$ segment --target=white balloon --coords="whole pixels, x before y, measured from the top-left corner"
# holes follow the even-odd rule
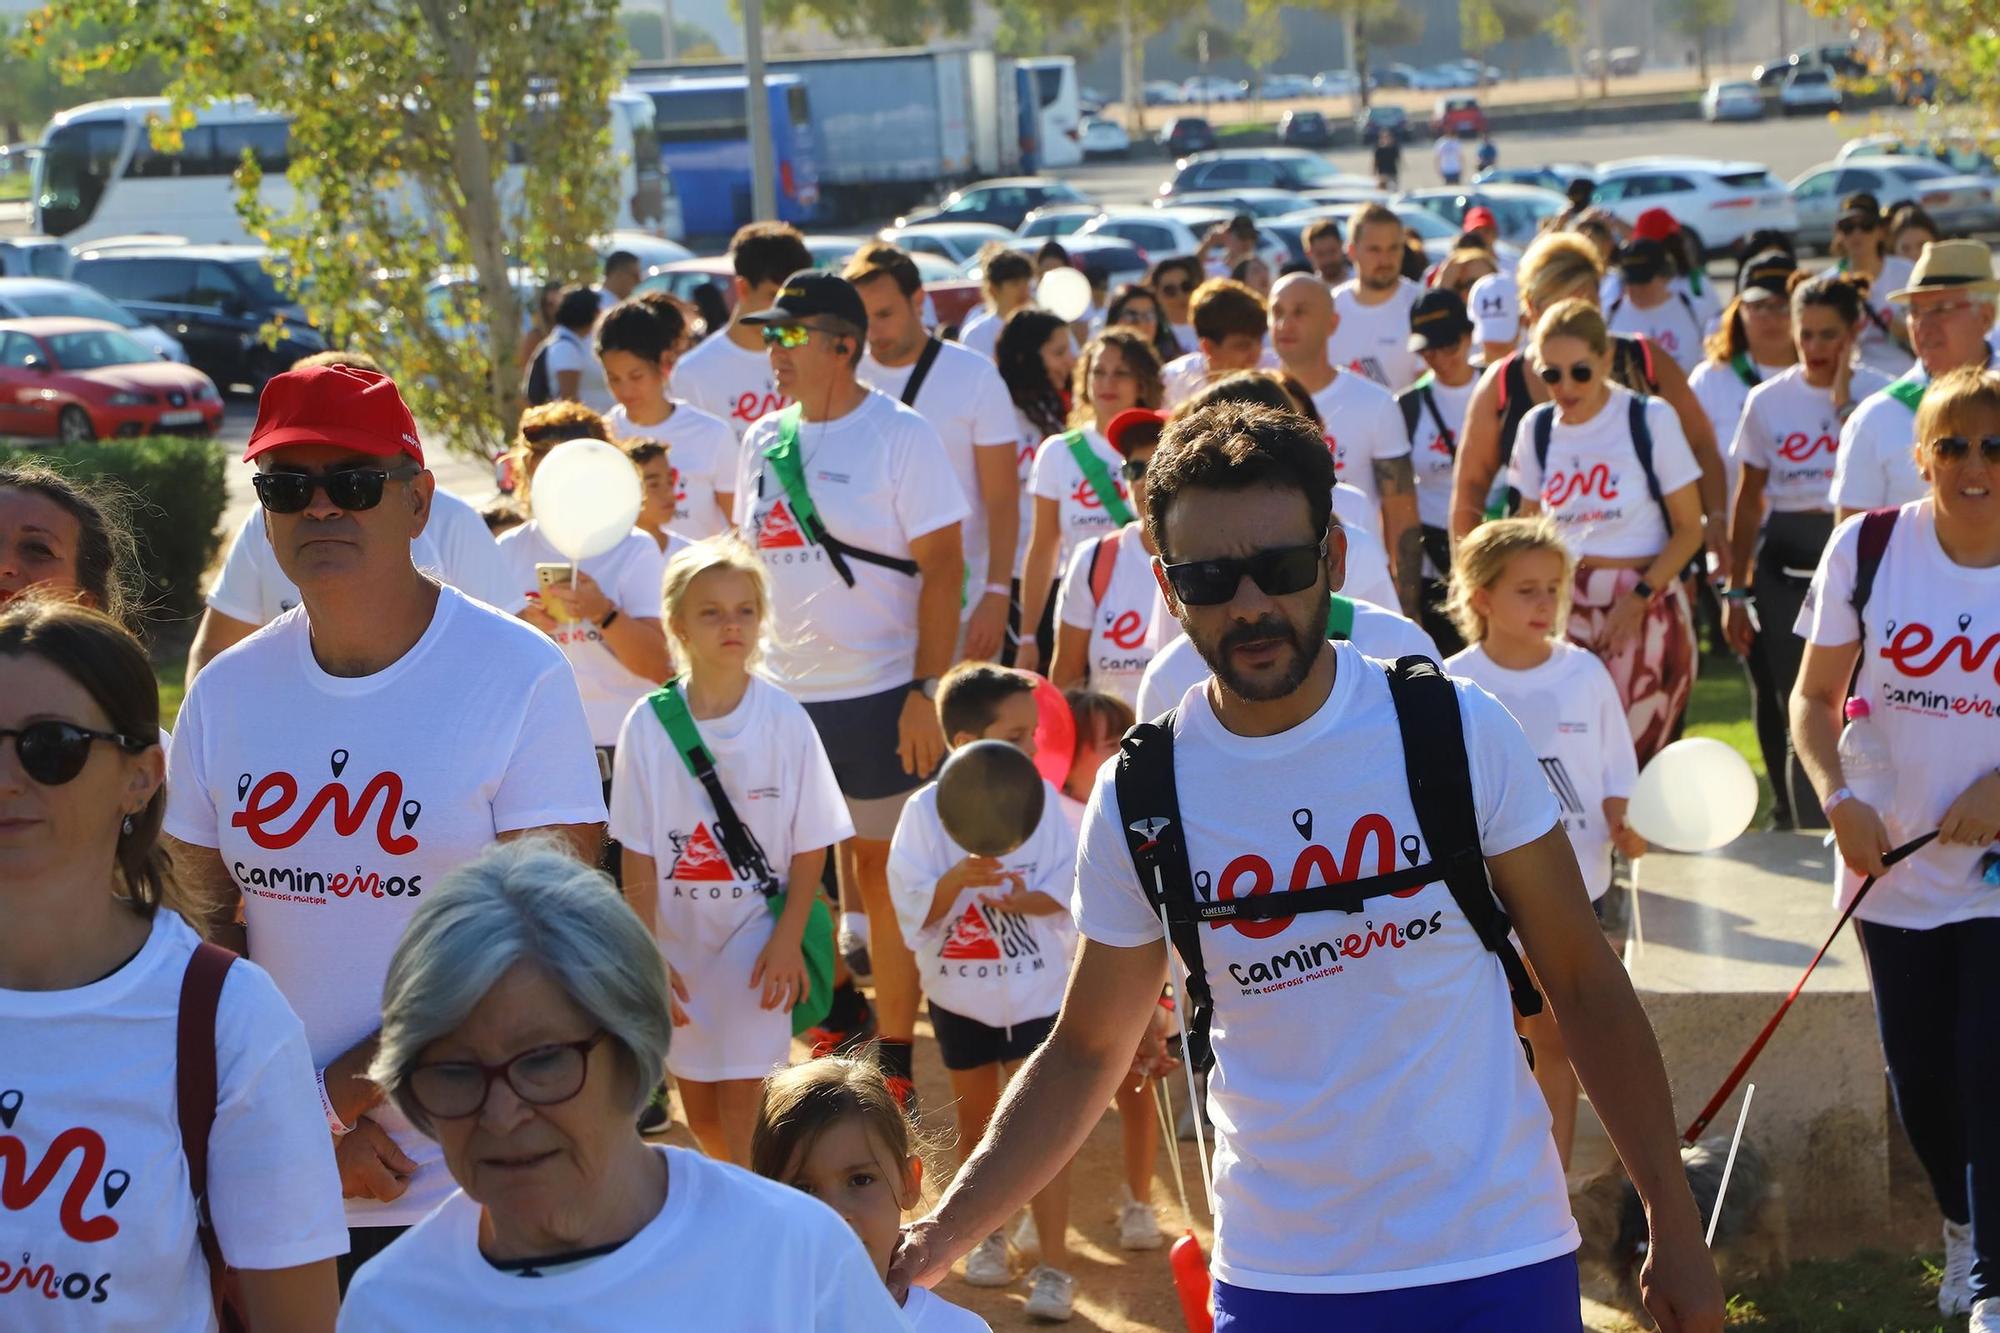
[[[1071,323],[1081,319],[1091,306],[1092,290],[1087,276],[1078,269],[1065,266],[1052,269],[1039,280],[1036,290],[1036,302],[1066,323]]]
[[[641,487],[635,467],[622,451],[605,441],[580,437],[558,445],[545,456],[535,473],[530,494],[531,513],[541,532],[557,550],[577,563],[611,551],[631,532],[642,505]]]
[[[1676,852],[1697,853],[1719,849],[1743,833],[1754,816],[1759,796],[1756,778],[1747,761],[1732,747],[1717,739],[1703,737],[1682,739],[1661,750],[1639,775],[1630,798],[1626,819],[1647,841]]]

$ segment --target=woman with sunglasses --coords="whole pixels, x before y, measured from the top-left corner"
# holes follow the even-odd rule
[[[1147,277],[1146,284],[1162,304],[1165,325],[1183,354],[1198,345],[1192,324],[1191,302],[1193,293],[1206,276],[1198,259],[1182,254],[1157,261]]]
[[[1874,195],[1862,193],[1845,198],[1829,247],[1840,273],[1859,279],[1865,299],[1865,320],[1858,343],[1859,359],[1892,378],[1909,370],[1915,359],[1908,349],[1908,332],[1901,312],[1885,298],[1887,293],[1901,289],[1910,278],[1914,262],[1889,250],[1887,229]]]
[[[857,1237],[830,1208],[794,1190],[675,1147],[649,1145],[639,1137],[634,1117],[662,1070],[670,1038],[668,983],[655,941],[605,878],[544,841],[498,845],[446,876],[416,911],[390,962],[382,997],[382,1034],[370,1075],[421,1131],[436,1140],[459,1191],[358,1272],[341,1311],[340,1329],[364,1333],[483,1327],[754,1329],[893,1329],[902,1319]]]
[[[1681,573],[1702,545],[1701,470],[1671,407],[1611,382],[1612,344],[1601,313],[1587,300],[1558,302],[1536,325],[1531,354],[1537,377],[1552,398],[1527,414],[1508,474],[1521,495],[1523,516],[1548,511],[1577,559],[1569,625],[1569,639],[1602,659],[1618,686],[1641,765],[1677,735],[1697,668],[1691,604]],[[1650,438],[1650,467],[1642,443]]]
[[[1945,1259],[1937,1306],[1946,1315],[1970,1313],[1973,1333],[2000,1331],[2000,1117],[1994,1110],[2000,1051],[2000,880],[1993,841],[2000,835],[2000,734],[1992,720],[2000,595],[2000,371],[1964,367],[1932,382],[1916,414],[1915,457],[1928,493],[1893,510],[1854,517],[1838,527],[1820,563],[1796,628],[1807,644],[1791,705],[1793,742],[1824,807],[1844,863],[1836,905],[1851,905],[1864,876],[1884,874],[1886,853],[1936,829],[1938,838],[1885,876],[1854,911],[1899,1118],[1928,1176],[1944,1219]],[[1850,690],[1881,757],[1883,772],[1846,771],[1838,739]],[[1878,551],[1872,582],[1857,607],[1859,572],[1869,549]]]
[[[1075,368],[1070,428],[1041,441],[1027,486],[1034,499],[1022,581],[1020,625],[1040,627],[1046,614],[1052,621],[1057,579],[1077,547],[1127,524],[1136,516],[1120,473],[1124,461],[1104,434],[1112,419],[1130,408],[1159,409],[1163,391],[1160,367],[1150,342],[1131,328],[1109,328],[1087,344]],[[1024,633],[1016,665],[1029,670],[1039,669],[1043,660],[1031,650]]]
[[[1841,428],[1862,400],[1888,385],[1888,376],[1854,363],[1857,338],[1866,316],[1860,285],[1833,272],[1793,283],[1789,306],[1799,362],[1751,389],[1730,452],[1742,469],[1732,511],[1724,629],[1732,649],[1753,663],[1753,678],[1769,682],[1772,697],[1752,696],[1760,743],[1774,730],[1780,742],[1763,753],[1783,827],[1824,828],[1816,799],[1789,746],[1784,714],[1769,717],[1770,704],[1790,699],[1804,645],[1792,631],[1808,584],[1833,529],[1832,481]]]
[[[1091,541],[1079,543],[1072,553],[1058,593],[1056,644],[1048,679],[1060,690],[1084,685],[1135,706],[1140,680],[1155,653],[1180,631],[1162,599],[1151,567],[1156,548],[1144,522],[1134,522]],[[1106,437],[1123,460],[1120,470],[1135,514],[1144,513],[1146,466],[1156,449],[1167,418],[1163,412],[1136,407],[1119,414],[1107,426]]]
[[[156,681],[142,646],[112,619],[69,600],[27,595],[0,609],[0,941],[0,1144],[9,1192],[0,1214],[0,1253],[21,1264],[5,1284],[8,1329],[141,1328],[196,1333],[215,1328],[210,1263],[233,1268],[238,1311],[252,1329],[331,1330],[337,1301],[333,1257],[348,1248],[338,1182],[301,1023],[262,969],[224,953],[214,1016],[180,1034],[180,1011],[205,905],[188,897],[158,842],[165,802]],[[205,1055],[215,1082],[212,1122],[197,1130],[180,1119],[181,1081]],[[205,1149],[208,1233],[204,1236],[188,1172]],[[184,1134],[203,1134],[195,1153]]]
[[[1105,327],[1126,326],[1134,328],[1148,338],[1163,366],[1182,355],[1184,350],[1176,338],[1166,319],[1155,294],[1146,285],[1134,283],[1121,287],[1109,304],[1105,318]]]

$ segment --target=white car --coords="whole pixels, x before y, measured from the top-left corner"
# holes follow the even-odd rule
[[[1748,81],[1714,80],[1703,96],[1701,107],[1703,119],[1712,122],[1761,119],[1765,112],[1764,102],[1757,85]]]
[[[1078,231],[1078,235],[1108,237],[1126,242],[1141,251],[1150,263],[1170,256],[1198,254],[1203,238],[1214,225],[1228,222],[1236,210],[1206,206],[1168,206],[1123,206],[1108,208]],[[1271,236],[1260,236],[1259,253],[1275,271],[1291,257],[1286,246]]]
[[[988,243],[997,241],[1003,244],[1016,239],[1014,233],[993,223],[927,223],[887,228],[880,233],[880,238],[916,256],[931,255],[959,267],[971,262]]]
[[[1935,161],[1961,173],[1990,177],[2000,177],[2000,164],[1982,148],[1977,139],[1969,135],[1955,134],[1928,140],[1910,140],[1897,133],[1883,133],[1863,136],[1845,143],[1836,155],[1836,161],[1843,162],[1855,157],[1905,157],[1923,161]]]
[[[1033,210],[1023,220],[1015,235],[1021,239],[1036,239],[1059,238],[1073,234],[1103,211],[1097,204],[1052,204]]]
[[[1125,128],[1113,119],[1094,115],[1083,122],[1080,134],[1080,145],[1085,156],[1122,156],[1130,152],[1131,140]]]
[[[1485,206],[1495,215],[1502,241],[1524,248],[1539,235],[1543,220],[1566,209],[1568,202],[1564,195],[1538,186],[1495,183],[1464,187],[1444,187],[1409,191],[1397,197],[1397,205],[1410,204],[1428,211],[1454,227],[1462,229],[1464,214],[1473,206]]]
[[[1842,95],[1829,68],[1817,65],[1800,65],[1792,69],[1779,90],[1779,106],[1782,114],[1818,114],[1839,110],[1842,104]]]
[[[1239,83],[1216,76],[1192,76],[1181,84],[1183,103],[1220,102],[1236,102],[1244,100],[1245,92]]]
[[[1182,105],[1186,99],[1181,86],[1174,82],[1162,80],[1151,80],[1144,83],[1142,89],[1143,100],[1147,106]]]
[[[1798,212],[1797,238],[1801,245],[1828,246],[1842,200],[1857,192],[1872,193],[1885,213],[1906,202],[1919,204],[1948,233],[1982,232],[2000,227],[2000,202],[1996,202],[1993,180],[1989,177],[1954,173],[1951,168],[1927,157],[1854,157],[1816,167],[1795,180],[1790,187]]]
[[[1790,191],[1761,163],[1687,157],[1662,156],[1618,160],[1600,165],[1594,203],[1629,224],[1650,208],[1661,208],[1673,216],[1703,252],[1730,249],[1756,230],[1773,229],[1788,232],[1798,230],[1798,212]]]

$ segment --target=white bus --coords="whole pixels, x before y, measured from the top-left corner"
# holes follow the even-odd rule
[[[1018,59],[1015,67],[1024,74],[1024,83],[1033,96],[1037,164],[1039,170],[1074,166],[1082,162],[1080,93],[1074,58],[1066,56]]]
[[[134,98],[90,103],[57,114],[44,131],[30,186],[35,229],[73,246],[101,238],[146,233],[173,234],[197,243],[252,242],[236,209],[235,171],[247,146],[265,173],[258,197],[278,216],[291,210],[295,196],[284,174],[289,163],[289,120],[245,101],[222,102],[199,111],[178,152],[162,154],[151,145],[149,121],[167,116],[170,104],[163,98]],[[646,98],[615,94],[608,112],[613,151],[620,165],[618,228],[677,237],[681,210],[652,141],[651,104]],[[503,178],[503,190],[520,188],[524,170],[514,161]]]

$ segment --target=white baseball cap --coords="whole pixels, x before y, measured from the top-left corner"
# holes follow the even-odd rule
[[[1522,322],[1517,281],[1512,274],[1502,271],[1480,278],[1472,287],[1467,300],[1477,339],[1481,342],[1512,343],[1520,336]]]

